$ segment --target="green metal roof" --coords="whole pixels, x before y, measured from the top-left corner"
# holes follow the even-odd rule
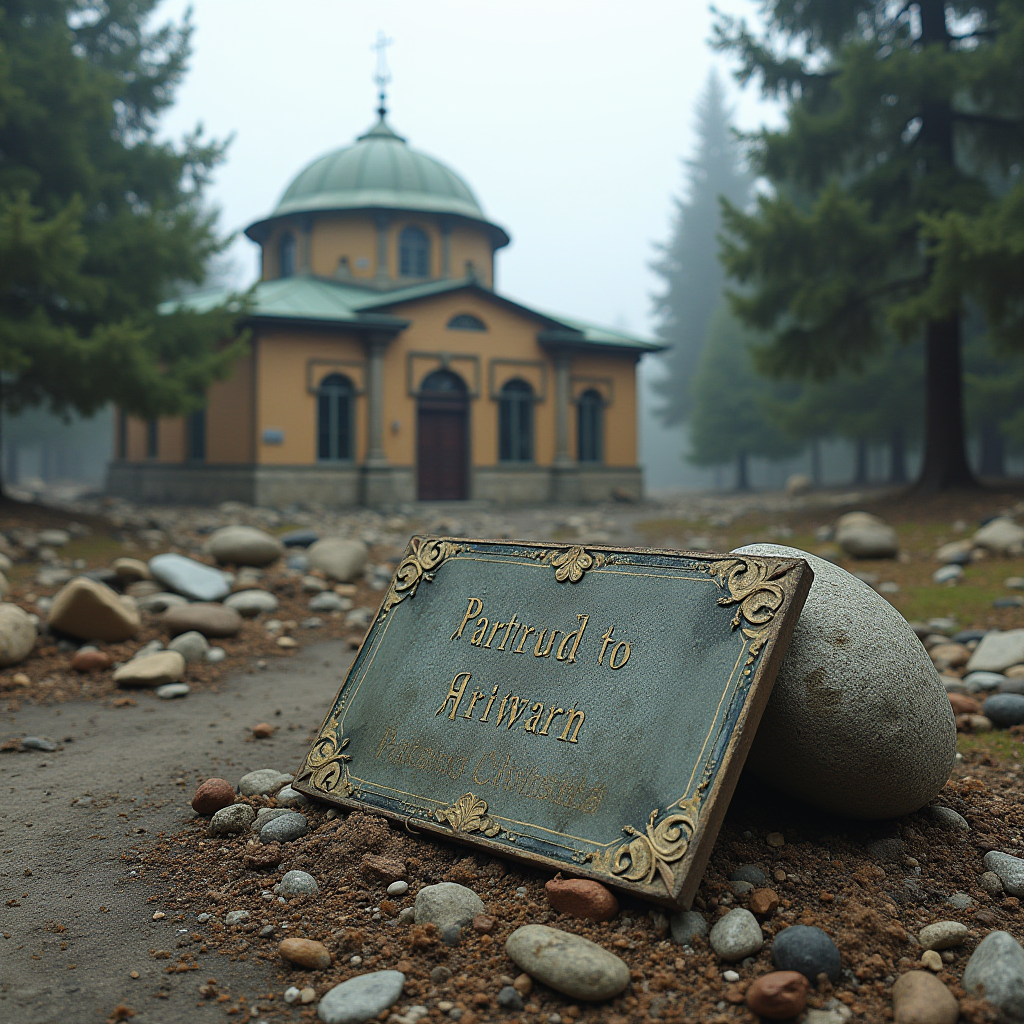
[[[352,145],[338,149],[316,159],[299,173],[288,186],[271,215],[246,229],[247,234],[257,240],[268,221],[292,214],[366,209],[395,210],[452,215],[487,225],[496,247],[507,245],[510,237],[501,227],[488,221],[475,195],[459,175],[438,160],[411,148],[382,118]]]
[[[409,322],[392,314],[395,308],[410,302],[456,291],[471,290],[486,298],[539,320],[541,341],[548,344],[653,352],[663,350],[665,346],[622,332],[599,327],[579,320],[537,310],[487,289],[474,278],[439,280],[383,292],[313,276],[295,276],[257,282],[249,294],[249,316],[258,319],[303,321],[355,326],[372,325],[400,329]],[[169,313],[181,308],[203,313],[230,301],[235,294],[226,289],[212,289],[194,293],[160,305],[160,312]]]

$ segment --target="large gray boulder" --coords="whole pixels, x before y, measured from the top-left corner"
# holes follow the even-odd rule
[[[339,582],[350,582],[361,574],[366,563],[369,549],[359,540],[336,537],[328,537],[318,541],[309,548],[307,552],[310,567],[321,571],[329,577]]]
[[[278,539],[261,529],[242,525],[232,525],[214,531],[208,538],[204,546],[205,553],[213,557],[220,563],[261,567],[270,564],[283,554],[285,548]]]
[[[956,729],[950,701],[927,652],[903,617],[870,587],[836,565],[799,549],[771,544],[756,544],[736,549],[739,554],[805,558],[816,576],[787,650],[747,761],[747,768],[767,782],[807,802],[836,813],[866,819],[884,819],[914,812],[929,802],[948,781],[956,755]]]

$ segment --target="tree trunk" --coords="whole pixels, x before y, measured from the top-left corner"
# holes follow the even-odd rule
[[[894,484],[903,484],[907,482],[905,432],[903,426],[897,426],[892,429],[890,436],[890,454],[889,483]]]
[[[736,491],[743,492],[749,491],[748,458],[748,454],[744,451],[740,451],[736,457]]]
[[[961,342],[961,326],[959,312],[944,319],[927,323],[926,336],[926,375],[924,457],[917,488],[929,492],[957,488],[973,488],[978,486],[967,459],[965,440],[962,387]]]
[[[810,460],[811,478],[813,486],[817,489],[822,486],[822,471],[821,456],[820,439],[814,438],[810,444]]]
[[[862,438],[858,438],[855,443],[855,463],[853,480],[853,484],[858,485],[863,485],[868,483],[868,449],[866,441]]]
[[[1000,478],[1006,476],[1005,465],[1005,442],[998,421],[987,418],[981,421],[979,434],[980,446],[980,456],[979,475],[983,477]]]

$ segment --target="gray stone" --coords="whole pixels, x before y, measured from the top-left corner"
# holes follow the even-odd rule
[[[957,831],[970,831],[970,826],[966,819],[953,809],[940,805],[934,805],[925,809],[928,816],[937,824],[947,829]]]
[[[293,776],[270,768],[264,768],[246,774],[239,781],[238,789],[242,796],[271,796],[293,780]]]
[[[350,582],[358,577],[362,572],[368,558],[368,549],[361,541],[337,537],[328,537],[318,541],[309,548],[307,554],[310,567],[324,572],[327,576],[340,582]]]
[[[761,543],[737,549],[738,554],[806,558],[816,576],[792,637],[746,764],[755,775],[800,799],[838,814],[864,818],[894,818],[917,810],[937,794],[949,778],[956,755],[956,727],[949,700],[931,660],[904,618],[884,599],[840,567],[799,549]]]
[[[1000,685],[998,689],[999,693],[1020,694],[1024,694],[1024,678],[1015,677],[1006,679]]]
[[[944,565],[962,565],[969,564],[972,559],[973,542],[968,540],[950,542],[941,546],[935,553],[935,559]]]
[[[404,895],[408,892],[409,888],[408,882],[400,879],[389,884],[386,890],[388,896],[400,896]]]
[[[961,892],[955,892],[947,899],[946,904],[957,910],[965,911],[970,909],[975,903],[972,897],[965,893]]]
[[[985,999],[999,1009],[1012,1024],[1020,1024],[1024,1019],[1024,950],[1012,935],[1004,931],[992,931],[980,942],[971,956],[964,971],[962,983],[967,992]]]
[[[140,608],[150,613],[159,614],[171,608],[189,604],[188,599],[177,594],[162,592],[139,598],[136,602]]]
[[[281,881],[273,889],[274,893],[286,897],[301,895],[316,895],[319,891],[319,887],[313,876],[304,871],[298,870],[291,870],[286,872]]]
[[[71,536],[67,531],[58,529],[42,529],[37,535],[38,544],[50,547],[61,547],[70,542]]]
[[[219,810],[212,816],[208,829],[210,836],[224,836],[248,832],[256,816],[256,812],[248,804],[233,804]]]
[[[356,976],[330,989],[319,1002],[317,1013],[323,1024],[361,1024],[374,1018],[394,1004],[401,996],[405,982],[405,975],[399,971],[386,970]]]
[[[995,873],[1000,879],[1006,892],[1012,896],[1019,897],[1024,896],[1024,860],[998,851],[990,851],[985,855],[983,863],[986,869]]]
[[[319,577],[310,575],[303,577],[301,583],[301,588],[304,593],[313,594],[318,594],[329,590],[329,584],[323,579]]]
[[[257,528],[241,525],[232,525],[217,530],[209,536],[204,545],[204,552],[220,563],[259,567],[270,564],[283,554],[284,547],[279,540],[266,532]]]
[[[521,995],[512,985],[505,985],[499,992],[497,996],[497,1003],[499,1007],[503,1009],[516,1011],[524,1009],[525,1004]]]
[[[152,654],[165,650],[163,642],[157,639],[150,641],[134,652],[131,659],[145,658]]]
[[[231,579],[228,574],[190,558],[174,553],[156,555],[147,565],[153,577],[169,589],[193,601],[219,601],[230,593]]]
[[[991,631],[984,636],[972,654],[965,669],[968,674],[980,671],[1001,673],[1011,666],[1024,661],[1024,628],[1005,631]]]
[[[891,526],[877,516],[862,512],[852,512],[841,516],[837,521],[835,531],[835,540],[844,552],[856,558],[875,559],[895,558],[899,551],[899,544],[896,532]]]
[[[275,595],[267,591],[258,589],[249,589],[236,592],[227,597],[223,602],[225,606],[233,609],[245,618],[252,618],[264,613],[271,613],[277,610],[279,602]]]
[[[968,693],[976,693],[997,690],[1006,681],[1006,677],[999,673],[986,671],[975,671],[970,673],[963,678],[963,684]]]
[[[621,959],[599,945],[578,935],[541,925],[528,925],[515,929],[506,941],[506,953],[522,970],[551,988],[574,999],[597,1001],[610,999],[621,993],[630,982],[630,969]]]
[[[162,617],[162,626],[173,636],[192,631],[198,631],[208,638],[220,638],[236,636],[242,627],[243,619],[237,611],[222,604],[213,602],[197,602],[169,609]]]
[[[168,650],[176,651],[183,656],[187,664],[202,662],[210,649],[209,642],[202,633],[193,630],[181,634],[173,638],[167,645]]]
[[[1024,529],[1018,525],[1011,519],[1004,517],[998,517],[993,519],[976,532],[973,538],[974,546],[982,548],[994,554],[1005,555],[1020,554],[1024,549]]]
[[[679,944],[692,946],[697,939],[705,939],[710,931],[706,921],[700,913],[691,910],[673,914],[670,919],[671,939]]]
[[[161,699],[167,700],[186,697],[190,692],[190,686],[186,683],[169,683],[158,687],[155,691],[156,696]]]
[[[710,942],[715,952],[720,958],[729,962],[735,962],[756,954],[763,946],[763,935],[759,924],[751,912],[743,908],[734,908],[715,923],[710,932]]]
[[[17,605],[5,602],[0,604],[0,667],[8,667],[24,661],[33,650],[37,636],[37,631],[34,618]]]
[[[278,538],[285,548],[305,548],[316,542],[319,538],[318,533],[314,530],[309,528],[305,528],[288,532],[279,536]]]
[[[310,611],[327,613],[337,611],[346,611],[352,608],[353,603],[351,599],[343,597],[330,591],[324,591],[312,598],[309,604]]]
[[[119,557],[113,561],[111,568],[120,580],[126,585],[136,582],[151,580],[151,575],[145,562],[131,557]]]
[[[964,575],[964,570],[960,565],[954,564],[947,564],[934,572],[932,578],[934,583],[939,585],[960,580]]]
[[[275,800],[279,807],[298,807],[307,805],[311,802],[305,795],[292,788],[290,785],[286,785],[276,793]]]
[[[923,949],[941,951],[962,945],[968,936],[968,927],[960,922],[952,921],[940,921],[927,926],[919,932],[919,941]]]
[[[21,750],[36,750],[46,752],[54,752],[58,750],[58,744],[51,740],[43,737],[29,736],[21,740]]]
[[[47,622],[51,628],[82,640],[97,640],[107,642],[120,642],[134,637],[142,626],[137,606],[132,598],[120,596],[107,586],[85,577],[80,576],[67,583],[55,596],[47,616]]]
[[[819,973],[825,973],[832,982],[838,981],[842,970],[841,956],[831,937],[821,929],[813,926],[792,925],[777,933],[771,949],[772,961],[777,970],[784,971],[790,970],[801,972],[814,986]]]
[[[987,698],[982,705],[982,714],[986,717],[998,728],[1006,728],[1024,723],[1024,695],[1009,693],[1000,693]]]
[[[243,910],[228,911],[224,916],[223,923],[227,926],[233,926],[245,923],[250,919],[249,911]]]
[[[271,807],[262,807],[256,813],[256,817],[251,827],[253,832],[258,833],[268,822],[291,812],[289,808],[281,807],[269,808]]]
[[[450,882],[443,882],[421,888],[416,897],[414,907],[416,924],[432,923],[437,927],[448,944],[454,944],[450,940],[458,941],[459,931],[477,915],[485,912],[485,905],[473,890],[459,884]]]
[[[1003,884],[999,876],[994,871],[985,871],[979,877],[979,886],[988,894],[993,897],[997,897],[1003,895],[1004,891]]]
[[[904,853],[905,845],[901,839],[894,837],[889,837],[876,840],[868,844],[866,848],[868,853],[876,860],[890,863],[899,861]]]
[[[218,663],[224,661],[227,656],[226,651],[222,648],[218,646],[213,646],[207,650],[204,657],[207,662],[214,663]]]
[[[294,811],[289,812],[271,820],[259,831],[259,838],[261,843],[268,844],[275,842],[291,842],[308,834],[308,822],[304,815]]]
[[[752,885],[759,886],[767,885],[768,879],[764,871],[759,866],[752,864],[745,864],[740,866],[728,875],[729,881],[741,881],[751,883]]]
[[[113,680],[118,687],[125,688],[154,688],[180,681],[185,671],[185,658],[177,651],[159,651],[139,658],[133,658],[114,671]]]

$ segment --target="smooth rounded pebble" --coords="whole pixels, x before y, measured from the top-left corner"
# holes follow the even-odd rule
[[[763,1018],[770,1020],[788,1020],[800,1014],[805,1007],[809,984],[807,980],[800,972],[790,971],[779,971],[760,976],[751,984],[746,993],[746,1002],[751,1011]]]
[[[113,680],[120,688],[154,688],[179,681],[185,673],[186,664],[183,656],[175,651],[157,651],[142,657],[133,658],[116,669],[113,675]]]
[[[294,779],[291,775],[269,768],[264,768],[245,774],[239,781],[239,791],[242,796],[273,795]]]
[[[354,579],[362,572],[368,558],[368,549],[362,541],[336,537],[327,537],[316,542],[308,549],[307,554],[310,566],[321,571],[331,578],[343,583],[349,582]]]
[[[990,851],[985,856],[983,861],[985,868],[998,876],[1005,890],[1009,895],[1017,897],[1024,896],[1024,860],[998,851]]]
[[[601,922],[610,920],[618,914],[619,906],[618,901],[612,892],[598,881],[579,879],[550,879],[545,886],[546,896],[551,907],[557,911],[574,917]]]
[[[767,876],[762,868],[753,864],[745,864],[740,866],[728,875],[729,881],[741,881],[749,883],[755,886],[763,886],[767,884],[768,880]]]
[[[962,945],[968,934],[968,929],[964,924],[954,921],[940,921],[924,927],[919,934],[919,942],[925,950],[941,951]]]
[[[756,544],[736,549],[735,554],[807,559],[815,578],[785,655],[746,764],[761,779],[795,797],[837,814],[870,819],[897,817],[917,810],[937,795],[950,777],[956,754],[956,726],[950,702],[928,654],[902,615],[884,598],[842,568],[799,549],[770,544]]]
[[[1006,931],[992,931],[981,941],[970,958],[964,971],[962,985],[969,993],[986,999],[1000,1010],[1013,1022],[1024,1021],[1024,948]]]
[[[403,880],[398,880],[388,885],[386,891],[389,896],[400,896],[405,894],[409,891],[409,886],[407,882]]]
[[[180,653],[188,664],[201,662],[210,648],[209,642],[200,632],[193,630],[181,634],[172,639],[167,645],[167,649]]]
[[[402,972],[387,970],[357,976],[336,986],[327,992],[319,1002],[317,1013],[323,1024],[362,1024],[377,1016],[396,1002],[401,995],[405,982],[405,976]]]
[[[710,942],[716,954],[725,961],[734,962],[757,953],[763,945],[763,935],[759,924],[753,914],[744,908],[736,908],[730,911],[715,924],[710,933]]]
[[[982,705],[982,714],[986,717],[998,728],[1006,728],[1024,723],[1024,695],[1009,693],[1000,693],[987,698]]]
[[[958,831],[970,831],[970,826],[966,819],[953,809],[939,805],[934,805],[925,809],[928,816],[937,824],[948,829]]]
[[[201,602],[172,607],[162,615],[162,625],[173,636],[196,630],[208,638],[234,637],[241,629],[243,620],[239,612],[222,604],[209,602]]]
[[[671,915],[670,926],[672,940],[679,944],[692,946],[695,940],[706,938],[709,932],[707,922],[701,914],[691,910]]]
[[[190,688],[189,684],[181,682],[163,684],[155,689],[155,694],[159,699],[168,700],[186,697],[190,692]]]
[[[232,804],[217,811],[213,814],[209,827],[209,834],[213,836],[224,836],[248,832],[256,816],[256,812],[248,804]]]
[[[242,525],[232,525],[215,530],[204,543],[204,551],[222,564],[231,564],[260,567],[275,561],[283,552],[284,547],[278,539],[260,529]]]
[[[228,912],[224,916],[224,924],[228,926],[233,926],[245,923],[250,919],[250,913],[245,910],[236,910]]]
[[[282,940],[279,945],[278,949],[281,956],[290,963],[303,968],[314,970],[323,970],[331,965],[331,957],[329,952],[323,944],[317,941],[296,937],[290,937]]]
[[[192,807],[197,814],[204,815],[212,815],[223,808],[233,805],[235,798],[235,792],[230,783],[223,779],[217,778],[211,778],[200,784],[195,793],[192,802]]]
[[[78,577],[69,581],[54,597],[47,616],[48,623],[53,629],[83,640],[98,640],[106,642],[121,642],[134,637],[142,625],[137,607],[131,598],[122,598],[109,587],[86,577]]]
[[[153,577],[172,591],[196,602],[216,602],[225,597],[230,591],[230,578],[226,573],[197,561],[175,553],[166,553],[155,556],[149,560],[148,567]]]
[[[278,609],[278,600],[275,595],[267,591],[256,589],[237,591],[224,600],[225,607],[232,608],[245,618],[252,618],[265,613],[272,613]]]
[[[922,971],[911,971],[898,978],[893,987],[893,1024],[956,1024],[960,1012],[959,1003],[946,986],[933,974]]]
[[[834,942],[826,932],[814,926],[793,925],[784,929],[776,935],[771,949],[772,962],[777,969],[798,971],[805,976],[812,985],[816,984],[818,974],[825,973],[832,982],[838,981],[842,968],[841,956]]]
[[[457,883],[443,882],[421,888],[416,897],[414,907],[416,924],[432,923],[438,928],[446,942],[458,941],[459,931],[477,915],[485,912],[485,905],[474,891]]]
[[[281,881],[272,890],[277,894],[287,897],[301,895],[316,895],[319,891],[319,887],[313,876],[303,870],[291,870],[286,872]]]
[[[277,792],[275,799],[279,807],[299,807],[308,805],[310,801],[305,795],[294,789],[290,785],[286,785]]]
[[[0,667],[6,667],[17,664],[26,659],[33,650],[37,636],[35,620],[17,604],[0,602]]]
[[[259,831],[259,838],[261,843],[266,844],[277,842],[291,842],[307,834],[308,830],[308,822],[304,815],[293,811],[288,811],[287,813],[271,820]]]
[[[572,998],[593,1001],[610,999],[622,992],[630,982],[630,969],[621,959],[599,945],[577,935],[542,925],[528,925],[515,929],[506,941],[506,953],[517,965],[531,976],[559,992]]]

